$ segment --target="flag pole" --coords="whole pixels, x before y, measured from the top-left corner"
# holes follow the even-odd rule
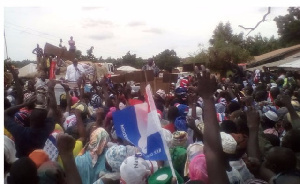
[[[177,184],[178,184],[177,176],[176,176],[172,161],[170,154],[169,149],[164,138],[164,137],[161,126],[159,122],[159,118],[157,113],[155,113],[157,118],[153,119],[157,121],[153,121],[158,124],[160,125],[157,127],[160,127],[158,133],[159,131],[159,133],[162,138],[162,140],[164,147],[165,152],[171,169],[172,175],[172,176],[176,178],[177,182]],[[155,109],[156,109],[155,104],[153,108],[153,106],[154,102],[152,94],[151,86],[149,83],[146,87],[146,93],[148,98],[148,102],[150,107],[150,110]],[[151,95],[148,95],[147,92],[148,91]],[[147,90],[147,89],[149,85],[149,90]],[[151,100],[152,102],[152,103],[150,102]]]

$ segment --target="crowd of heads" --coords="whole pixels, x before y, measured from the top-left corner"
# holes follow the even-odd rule
[[[122,110],[127,107],[146,102],[141,88],[138,92],[132,91],[130,84],[114,84],[108,75],[99,80],[92,81],[82,76],[77,80],[77,88],[70,88],[67,83],[51,80],[43,86],[36,86],[36,80],[21,81],[22,100],[18,101],[16,86],[20,81],[5,87],[4,109],[5,107],[4,165],[5,183],[65,183],[71,172],[67,163],[66,154],[75,161],[75,169],[81,180],[79,183],[91,184],[106,183],[138,184],[149,183],[210,183],[218,174],[213,175],[206,170],[208,162],[205,147],[208,141],[203,138],[206,127],[206,120],[210,118],[216,119],[221,140],[223,160],[226,166],[226,173],[230,183],[300,183],[300,80],[299,73],[295,72],[280,70],[271,71],[264,67],[264,70],[244,71],[236,71],[230,75],[218,78],[216,89],[213,94],[214,108],[209,110],[214,112],[215,117],[206,117],[207,107],[199,93],[198,80],[194,74],[184,77],[179,77],[177,83],[172,83],[167,90],[159,89],[153,93],[153,97],[161,125],[164,138],[168,147],[177,180],[173,178],[169,160],[148,160],[144,158],[140,148],[134,145],[130,141],[120,139],[117,135],[114,125],[113,113]],[[62,85],[64,90],[62,94],[55,93],[54,85]],[[58,105],[54,101],[53,94],[58,96]],[[252,122],[257,122],[258,128],[254,130]],[[149,60],[147,65],[152,66],[154,60]],[[74,60],[73,65],[77,67],[78,61]],[[252,146],[257,144],[258,150]],[[252,153],[260,153],[255,157]],[[65,139],[59,139],[63,135]],[[52,116],[48,114],[53,111]]]

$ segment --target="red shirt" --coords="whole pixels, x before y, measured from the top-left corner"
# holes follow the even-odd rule
[[[168,130],[172,133],[176,131],[175,128],[175,127],[174,123],[170,123],[166,125],[162,128],[164,128]]]

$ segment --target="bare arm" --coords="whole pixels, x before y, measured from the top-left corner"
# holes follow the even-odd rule
[[[60,122],[61,114],[59,110],[57,109],[57,105],[55,96],[54,87],[56,85],[56,81],[54,80],[50,80],[48,83],[48,95],[49,99],[48,110],[49,108],[48,112],[47,117],[54,117],[54,118],[56,122]]]
[[[33,104],[36,100],[36,96],[34,95],[30,97],[27,102],[23,103],[19,105],[14,106],[9,108],[4,111],[4,115],[7,116],[12,116],[20,109],[26,106]]]
[[[289,113],[291,117],[291,122],[290,122],[292,125],[294,129],[299,129],[300,127],[300,118],[299,116],[293,107],[291,103],[291,98],[287,95],[280,95],[276,98],[280,98],[278,99],[283,102],[288,110]]]
[[[74,138],[67,134],[59,134],[57,137],[57,147],[62,160],[66,176],[66,183],[69,184],[80,184],[83,182],[82,181],[76,166],[75,161],[73,154],[73,150],[75,146],[75,142]]]
[[[18,76],[18,73],[9,63],[8,68],[12,74],[13,76],[14,82],[15,80],[16,96],[16,104],[19,105],[17,104],[22,104],[23,102],[23,90],[22,85]]]
[[[199,72],[197,76],[198,84],[198,94],[202,97],[204,102],[204,106],[203,110],[205,127],[204,135],[204,139],[205,153],[207,164],[207,169],[211,184],[229,183],[229,181],[226,173],[225,156],[222,149],[219,125],[217,121],[216,112],[214,102],[213,93],[215,92],[217,84],[215,77],[211,78],[210,73],[202,65],[202,77]]]
[[[70,89],[68,85],[64,84],[60,84],[63,86],[66,93],[66,99],[67,103],[66,112],[70,112],[71,106],[71,101],[70,92],[69,94]]]
[[[76,121],[78,129],[79,135],[80,136],[79,140],[84,141],[85,139],[86,134],[85,129],[82,118],[81,113],[81,111],[77,109],[75,109],[75,113],[76,119],[78,121]]]

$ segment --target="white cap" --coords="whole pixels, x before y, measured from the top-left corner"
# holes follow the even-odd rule
[[[270,110],[265,113],[264,114],[267,118],[271,120],[276,122],[277,120],[278,122],[278,115],[274,112]]]
[[[234,154],[236,150],[237,144],[236,140],[229,134],[222,132],[220,133],[221,137],[221,141],[223,149],[224,152],[230,154]]]

